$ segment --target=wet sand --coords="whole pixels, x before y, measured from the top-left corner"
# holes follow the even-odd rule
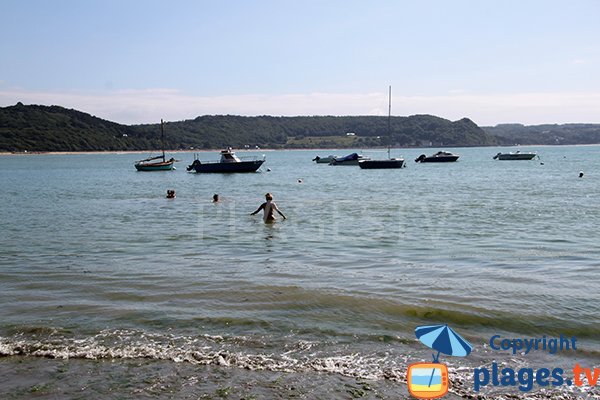
[[[373,381],[334,374],[312,372],[300,373],[294,372],[251,371],[237,368],[197,365],[164,361],[132,360],[107,361],[103,360],[83,360],[35,359],[23,357],[6,357],[0,359],[0,399],[57,398],[85,399],[94,398],[111,399],[134,398],[206,399],[277,399],[288,398],[311,399],[399,399],[410,398],[405,383],[390,380]],[[448,395],[447,399],[458,399],[458,396]]]
[[[412,399],[402,378],[406,371],[390,371],[385,379],[375,380],[314,371],[290,372],[251,370],[240,368],[146,359],[113,360],[59,359],[12,356],[0,358],[0,398],[4,400],[15,399],[130,399],[285,399],[289,398],[306,399]],[[503,390],[484,393],[475,393],[469,389],[469,383],[457,373],[450,373],[451,389],[444,399],[455,400],[463,398],[484,400],[489,399],[589,399],[600,398],[597,392],[566,391],[538,391],[529,393],[507,392]]]

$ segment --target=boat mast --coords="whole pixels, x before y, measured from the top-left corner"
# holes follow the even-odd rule
[[[163,123],[163,119],[161,119],[161,138],[162,156],[163,162],[167,161],[166,160],[165,158],[164,143],[164,136]]]
[[[388,158],[391,158],[390,154],[391,140],[391,92],[391,84],[389,87],[389,98],[388,117]]]

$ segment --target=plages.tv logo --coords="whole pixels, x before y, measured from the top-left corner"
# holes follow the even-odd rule
[[[437,351],[437,354],[433,353],[433,363],[414,363],[409,366],[407,372],[407,384],[410,394],[415,397],[421,399],[429,399],[443,397],[448,391],[449,386],[448,375],[448,369],[446,365],[439,362],[439,357],[440,353],[452,356],[458,356],[462,357],[468,355],[472,350],[473,346],[447,325],[429,325],[427,326],[420,326],[415,329],[416,337],[425,345]]]

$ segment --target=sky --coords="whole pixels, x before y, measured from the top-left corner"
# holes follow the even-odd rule
[[[21,102],[25,104],[61,105],[124,124],[155,123],[161,119],[178,121],[211,114],[294,116],[303,115],[388,115],[388,88],[392,86],[392,116],[431,114],[454,121],[466,117],[483,127],[504,123],[542,124],[549,123],[600,123],[600,0],[279,0],[0,0],[0,108]]]

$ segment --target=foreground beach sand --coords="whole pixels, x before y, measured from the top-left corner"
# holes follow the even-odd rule
[[[374,381],[324,373],[310,372],[302,373],[259,371],[252,371],[231,367],[208,366],[139,359],[111,361],[95,360],[83,360],[35,359],[19,357],[8,357],[0,360],[0,375],[4,377],[0,384],[0,398],[5,399],[44,398],[149,398],[190,399],[276,399],[291,398],[314,399],[350,399],[354,398],[377,399],[399,399],[410,398],[405,384],[389,380]],[[458,396],[448,395],[446,399],[458,399]]]
[[[250,370],[229,366],[201,365],[161,360],[135,359],[105,360],[29,358],[14,356],[0,358],[0,399],[56,398],[85,399],[93,398],[112,399],[147,398],[160,399],[282,399],[294,398],[303,399],[412,399],[404,382],[400,382],[400,374],[389,379],[373,380],[312,371],[298,372],[279,372],[260,370]],[[453,374],[450,391],[443,398],[448,400],[467,399],[562,399],[599,398],[595,391],[586,392],[542,391],[526,393],[510,392],[474,393],[465,387],[463,379]]]

